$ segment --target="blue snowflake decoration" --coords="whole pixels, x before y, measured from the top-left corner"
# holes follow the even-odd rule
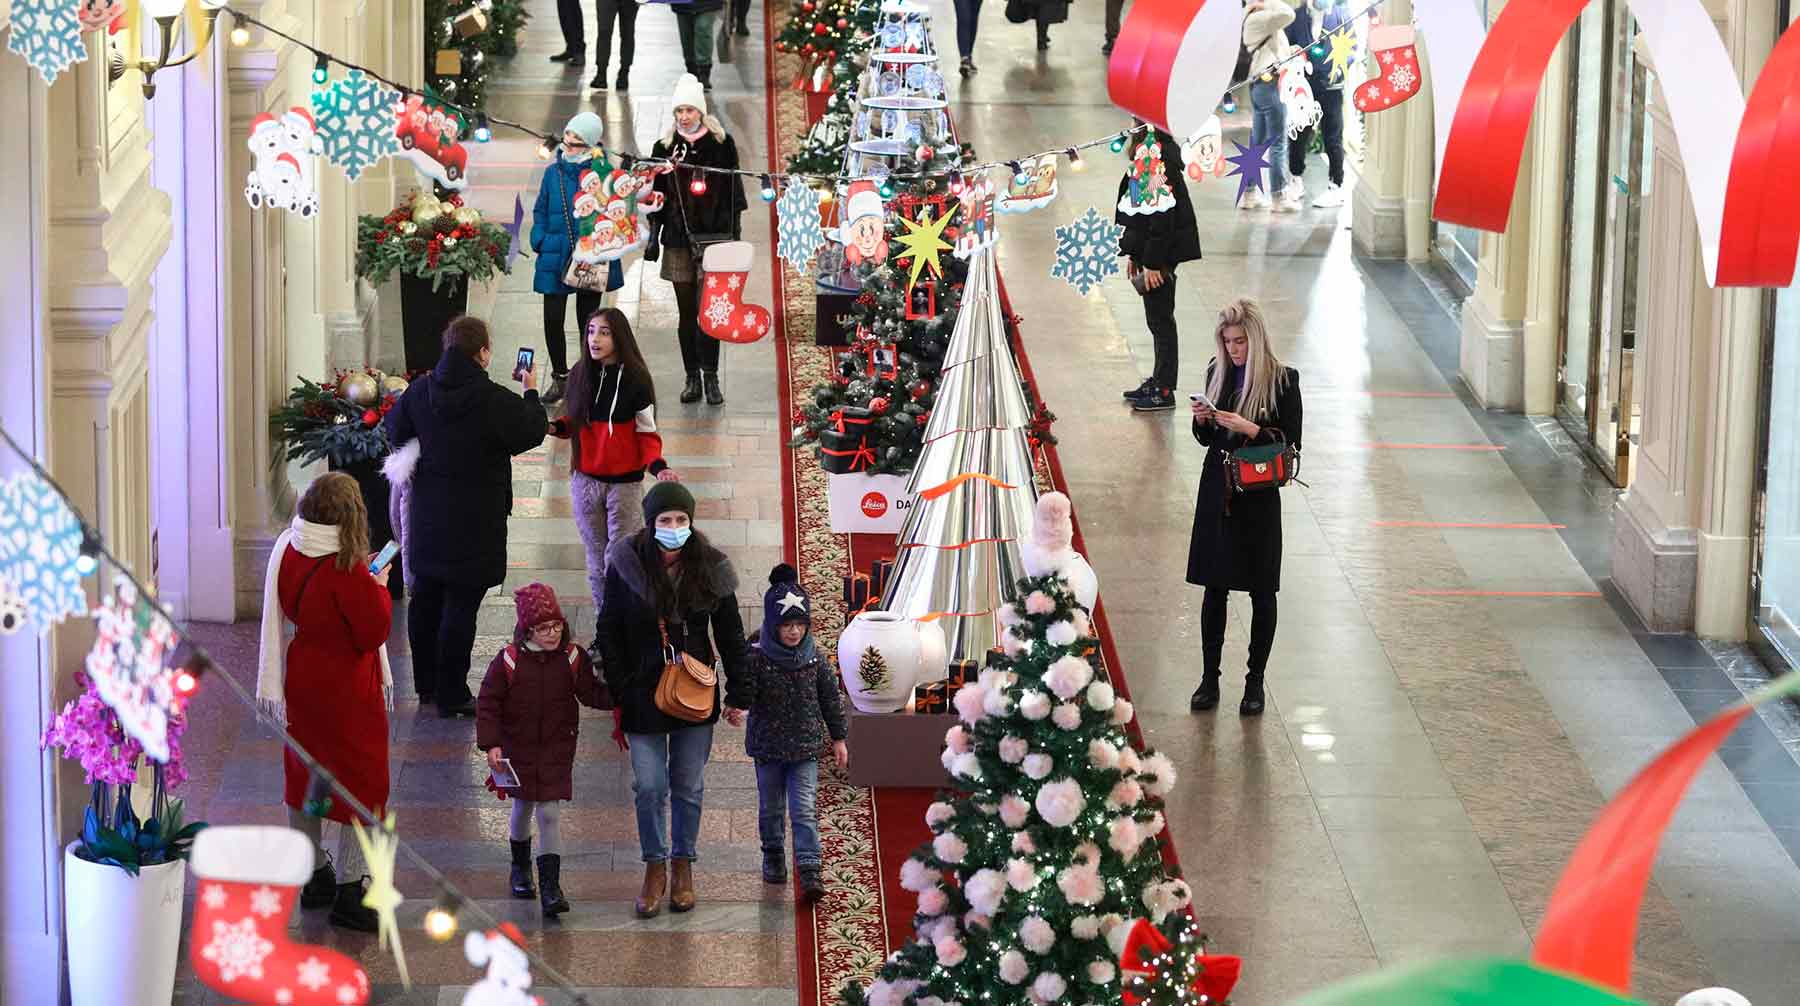
[[[798,270],[805,270],[825,240],[820,217],[821,198],[818,192],[810,186],[798,180],[790,180],[777,204],[778,222],[777,254]]]
[[[356,180],[365,169],[398,151],[396,108],[400,99],[397,92],[367,77],[359,70],[351,70],[346,77],[327,88],[315,90],[311,97],[317,135],[329,160],[342,168],[349,179]]]
[[[1121,269],[1118,263],[1119,241],[1125,230],[1089,206],[1086,213],[1069,224],[1055,229],[1056,240],[1055,259],[1051,272],[1052,277],[1065,280],[1084,296]]]
[[[83,30],[77,15],[79,6],[74,0],[14,0],[12,5],[11,30],[8,48],[22,57],[37,70],[47,85],[53,84],[60,73],[76,63],[87,60],[88,52],[82,36]]]
[[[53,487],[34,473],[24,473],[0,485],[0,580],[5,580],[43,634],[70,615],[83,615],[89,610],[78,564],[84,537],[80,521]]]

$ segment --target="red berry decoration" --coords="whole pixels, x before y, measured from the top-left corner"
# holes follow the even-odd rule
[[[928,381],[920,380],[911,386],[909,390],[911,395],[914,400],[919,400],[927,396],[931,390],[931,386]]]
[[[916,159],[921,162],[928,162],[932,156],[933,150],[929,145],[920,145],[915,152]]]
[[[829,30],[828,26],[821,22],[814,25],[814,34],[817,36],[823,36],[828,34]]]
[[[373,426],[379,419],[377,412],[371,409],[365,411],[362,415],[362,421],[365,426]]]
[[[875,414],[882,414],[886,412],[889,406],[889,402],[887,398],[883,397],[875,397],[870,400],[869,405],[870,410]]]
[[[930,412],[922,412],[916,417],[917,425],[922,427],[928,424]]]
[[[842,30],[848,27],[848,21],[844,18],[839,18],[836,22],[836,29]]]

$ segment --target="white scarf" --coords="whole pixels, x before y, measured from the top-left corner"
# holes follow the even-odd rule
[[[286,620],[278,597],[278,582],[281,563],[290,544],[307,558],[317,558],[336,554],[339,550],[338,526],[313,523],[296,515],[289,528],[281,533],[274,542],[266,572],[262,614],[257,692],[258,704],[279,722],[285,724],[285,642],[283,628]],[[382,644],[379,650],[386,709],[393,709],[391,669],[386,645]]]

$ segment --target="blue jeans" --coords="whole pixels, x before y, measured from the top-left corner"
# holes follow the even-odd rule
[[[647,863],[661,862],[670,858],[695,860],[696,846],[701,817],[705,767],[710,755],[713,727],[711,723],[682,728],[667,734],[627,734],[642,860]],[[672,847],[663,807],[671,805],[674,832]]]
[[[954,0],[954,12],[958,47],[960,58],[971,58],[973,50],[982,0]]]
[[[1251,83],[1250,92],[1253,115],[1252,126],[1252,142],[1258,144],[1271,144],[1266,154],[1269,165],[1267,194],[1278,199],[1287,184],[1288,143],[1286,129],[1285,109],[1280,99],[1279,86],[1276,81],[1264,82],[1259,79]]]
[[[783,850],[783,818],[784,800],[794,833],[795,859],[800,866],[818,866],[822,861],[816,820],[817,761],[771,762],[758,760],[755,765],[759,799],[759,827],[761,846],[765,852]]]

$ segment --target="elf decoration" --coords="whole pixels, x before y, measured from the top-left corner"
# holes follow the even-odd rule
[[[1175,206],[1175,198],[1168,184],[1161,143],[1147,132],[1134,148],[1125,194],[1121,197],[1117,209],[1127,215],[1147,215],[1163,212]]]
[[[1389,109],[1404,102],[1419,92],[1421,83],[1420,67],[1415,44],[1415,30],[1409,25],[1381,25],[1369,31],[1369,46],[1378,71],[1354,91],[1353,102],[1358,111],[1367,113]]]
[[[844,211],[843,223],[828,236],[845,247],[845,261],[853,267],[866,262],[878,264],[886,261],[890,252],[887,231],[886,208],[874,182],[869,180],[858,180],[851,184]]]
[[[978,251],[994,246],[998,239],[995,211],[995,191],[992,179],[984,174],[976,178],[965,180],[957,194],[958,206],[957,216],[958,230],[953,247],[955,258],[967,260]]]
[[[578,182],[579,191],[571,196],[571,213],[576,225],[577,236],[572,258],[577,271],[591,268],[603,273],[605,264],[639,251],[649,242],[650,226],[646,218],[661,208],[663,199],[652,187],[652,172],[628,171],[614,164],[604,150],[596,150],[590,165],[581,172]]]
[[[319,212],[320,204],[317,185],[316,156],[319,144],[312,114],[306,107],[293,106],[279,118],[270,113],[259,114],[251,122],[247,145],[255,161],[246,181],[245,196],[252,209],[267,207],[295,213],[307,220]]]
[[[1187,176],[1192,181],[1199,182],[1211,177],[1224,178],[1229,167],[1223,153],[1222,127],[1217,115],[1208,118],[1200,130],[1183,145],[1181,152]]]
[[[293,942],[287,930],[300,889],[314,870],[314,848],[308,837],[294,829],[265,826],[214,826],[201,831],[194,841],[190,862],[198,883],[190,940],[190,962],[197,980],[229,999],[254,1006],[361,1006],[368,1002],[370,986],[366,972],[350,957],[322,946]]]
[[[728,343],[756,342],[771,330],[771,314],[768,308],[746,303],[748,277],[754,262],[754,246],[744,240],[714,244],[706,249],[703,260],[704,282],[699,326],[705,334]]]

